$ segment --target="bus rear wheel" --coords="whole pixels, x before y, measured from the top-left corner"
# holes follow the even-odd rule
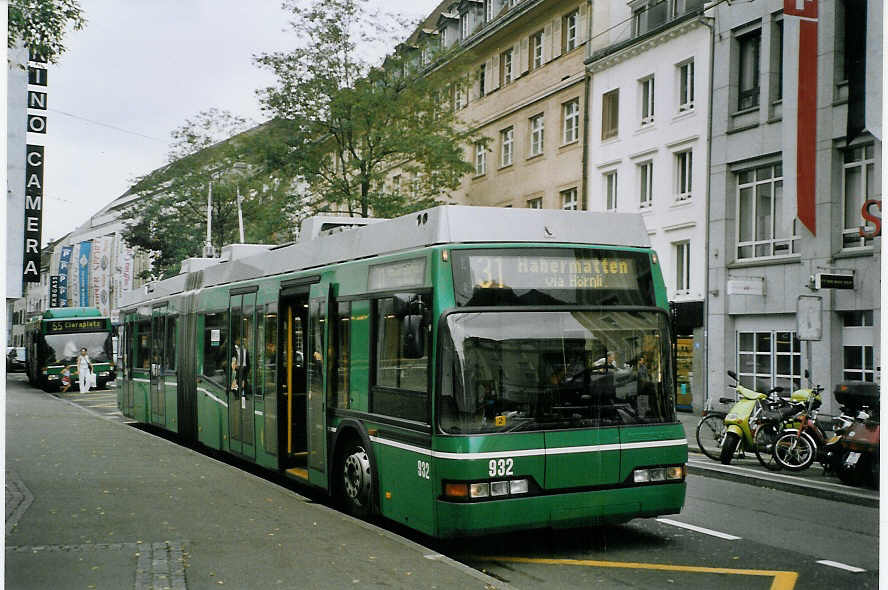
[[[355,516],[362,518],[369,516],[372,510],[372,468],[369,456],[363,445],[359,443],[351,443],[345,447],[345,451],[341,456],[338,469],[339,479],[338,492],[339,498],[346,511]]]

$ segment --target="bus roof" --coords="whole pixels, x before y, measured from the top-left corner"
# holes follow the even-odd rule
[[[62,308],[51,308],[44,311],[42,319],[46,320],[53,319],[82,318],[102,317],[101,311],[94,307],[66,307]]]
[[[538,243],[642,247],[651,247],[648,234],[641,214],[462,206],[449,205],[437,207],[354,229],[262,252],[258,254],[213,264],[198,272],[179,275],[125,294],[121,307],[126,307],[199,287],[207,287],[320,267],[338,263],[446,244]]]

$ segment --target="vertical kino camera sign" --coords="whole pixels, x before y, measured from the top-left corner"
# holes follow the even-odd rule
[[[28,144],[26,152],[26,173],[24,223],[23,266],[23,283],[35,283],[40,281],[40,250],[42,227],[42,206],[44,178],[44,146]],[[29,85],[45,89],[47,82],[46,59],[32,51],[29,54],[29,61],[38,66],[28,64]],[[28,88],[28,108],[45,112],[47,104],[46,93],[38,89]],[[46,119],[44,115],[27,112],[27,131],[31,133],[46,134]]]

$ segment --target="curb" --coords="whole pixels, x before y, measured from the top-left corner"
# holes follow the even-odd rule
[[[844,485],[831,482],[810,482],[802,480],[795,476],[778,473],[765,473],[751,468],[710,463],[701,453],[704,460],[689,459],[687,465],[688,473],[763,487],[814,497],[868,507],[879,508],[879,496],[877,490],[875,493],[854,489]],[[693,447],[688,451],[696,451]]]

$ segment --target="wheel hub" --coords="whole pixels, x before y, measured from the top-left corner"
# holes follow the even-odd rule
[[[351,454],[346,457],[343,468],[343,485],[346,496],[352,501],[359,505],[363,504],[364,500],[369,497],[370,491],[371,475],[369,458],[366,452],[362,449],[355,449]]]

